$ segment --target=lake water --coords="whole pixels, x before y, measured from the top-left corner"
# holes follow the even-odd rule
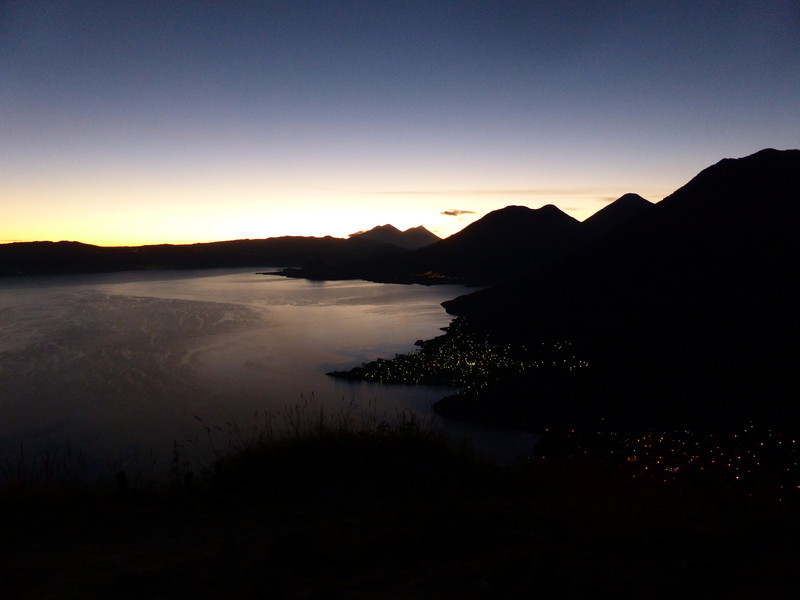
[[[89,471],[145,468],[152,462],[170,460],[175,442],[185,457],[225,444],[233,431],[242,438],[263,424],[265,411],[280,413],[288,407],[307,405],[315,411],[321,404],[328,415],[344,411],[381,416],[408,409],[429,416],[431,404],[453,390],[422,386],[389,386],[341,381],[324,375],[327,371],[345,369],[370,360],[413,350],[414,340],[435,337],[451,320],[439,304],[470,290],[462,286],[433,286],[377,284],[363,281],[317,282],[255,274],[252,269],[125,273],[0,279],[0,465],[33,462],[41,457],[80,453]],[[514,437],[505,433],[500,436],[505,446]]]

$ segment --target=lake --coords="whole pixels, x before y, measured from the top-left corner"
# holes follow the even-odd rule
[[[431,403],[449,393],[449,389],[346,382],[325,376],[326,371],[348,368],[372,359],[412,350],[414,340],[433,337],[452,319],[438,304],[465,292],[465,287],[378,284],[362,281],[318,282],[256,274],[251,270],[164,271],[0,279],[0,459],[5,465],[24,454],[26,460],[52,453],[80,452],[90,464],[115,468],[172,454],[173,443],[198,445],[210,427],[219,438],[233,429],[248,432],[264,420],[264,411],[279,412],[285,407],[311,403],[333,413],[343,408],[390,414],[406,409],[429,414]]]

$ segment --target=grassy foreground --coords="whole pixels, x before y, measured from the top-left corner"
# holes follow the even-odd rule
[[[795,506],[747,498],[723,486],[679,487],[630,477],[625,471],[586,460],[552,458],[502,466],[485,462],[432,427],[406,415],[387,423],[359,423],[341,415],[334,418],[295,412],[286,426],[229,448],[204,470],[176,469],[171,480],[156,486],[85,487],[69,480],[40,483],[8,480],[0,493],[0,595],[4,598],[626,598],[790,598],[800,590],[800,526]]]

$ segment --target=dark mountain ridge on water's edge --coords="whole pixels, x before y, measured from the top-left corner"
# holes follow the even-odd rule
[[[581,224],[551,205],[536,210],[516,205],[495,211],[443,241],[420,225],[402,232],[391,225],[378,226],[369,231],[352,234],[349,239],[288,236],[274,238],[177,245],[166,244],[130,247],[104,247],[76,242],[20,242],[0,245],[0,276],[31,274],[52,274],[130,270],[266,266],[283,267],[281,274],[318,280],[335,279],[365,279],[381,282],[406,283],[435,283],[458,282],[485,284],[519,277],[573,251],[651,204],[643,199],[637,206],[616,207],[629,194],[599,212],[606,215],[601,226]]]
[[[437,283],[460,282],[472,284],[485,284],[506,281],[532,272],[578,249],[653,205],[639,196],[629,194],[600,211],[592,223],[581,223],[550,204],[535,210],[522,206],[511,206],[491,212],[450,237],[410,252],[367,260],[360,263],[334,268],[329,265],[317,263],[301,269],[284,271],[285,275],[318,279],[364,279],[381,282],[402,283]]]
[[[800,269],[800,150],[779,151],[768,149],[741,159],[726,159],[708,168],[664,200],[575,253],[548,265],[529,277],[445,302],[444,307],[477,329],[505,339],[523,342],[552,339],[572,339],[594,366],[585,385],[568,396],[561,392],[548,410],[577,413],[645,413],[653,418],[720,420],[727,415],[770,414],[776,418],[800,418],[800,387],[796,366],[800,360],[797,338],[800,333],[800,294],[794,281]],[[522,401],[530,382],[524,377],[504,390],[507,397],[515,397],[515,410],[547,412],[542,406]],[[455,415],[460,411],[456,399],[438,408]]]
[[[536,210],[521,206],[512,206],[490,213],[450,237],[415,251],[381,259],[359,268],[366,279],[400,281],[410,277],[477,282],[491,281],[532,270],[542,263],[569,252],[578,242],[579,222],[551,205]]]
[[[402,231],[390,224],[380,226],[377,226],[370,230],[358,232],[348,235],[349,239],[362,239],[391,244],[409,250],[414,250],[442,240],[438,236],[434,234],[421,225]]]
[[[347,264],[371,257],[397,254],[405,250],[394,245],[363,239],[352,239],[286,236],[257,240],[241,240],[181,245],[152,245],[129,247],[104,247],[76,242],[18,242],[0,245],[0,276],[105,272],[133,270],[275,266],[280,267],[298,266],[325,259],[326,264]]]

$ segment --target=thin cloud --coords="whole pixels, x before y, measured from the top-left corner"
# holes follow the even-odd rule
[[[352,193],[375,195],[429,195],[452,196],[561,196],[591,196],[607,194],[607,190],[599,190],[592,188],[529,188],[525,189],[457,189],[444,190],[440,189],[430,190],[419,189],[403,190],[373,190],[369,191],[359,190]]]
[[[468,210],[454,209],[449,210],[441,211],[440,215],[447,216],[456,217],[467,214],[475,214],[475,211]]]

